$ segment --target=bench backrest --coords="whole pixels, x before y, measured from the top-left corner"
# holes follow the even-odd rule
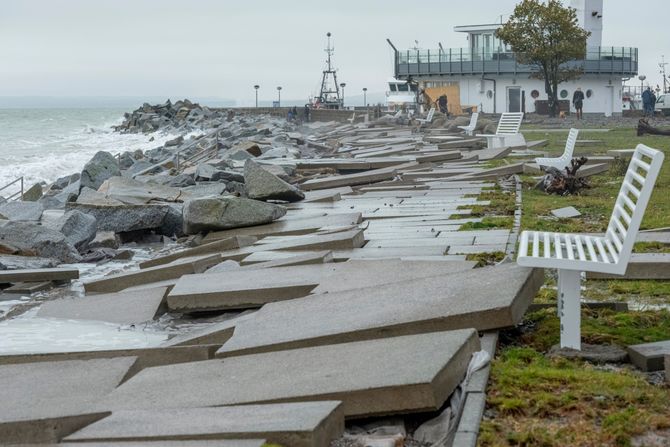
[[[520,129],[521,124],[525,113],[520,112],[518,113],[503,113],[499,121],[497,129],[496,134],[501,135],[511,135],[518,134]]]
[[[605,241],[609,254],[616,264],[621,262],[625,267],[629,260],[645,210],[650,199],[654,185],[660,171],[664,157],[663,152],[639,144],[632,157],[615,204],[606,234]]]
[[[473,112],[471,116],[471,118],[470,122],[468,126],[469,129],[475,130],[478,119],[479,113],[477,112]]]
[[[432,121],[434,115],[436,110],[435,109],[433,106],[429,111],[426,118],[426,121]]]

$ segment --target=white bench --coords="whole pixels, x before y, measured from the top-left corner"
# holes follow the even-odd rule
[[[494,135],[484,134],[478,134],[477,137],[482,137],[487,139],[487,145],[488,149],[506,147],[516,147],[525,146],[526,144],[524,137],[519,131],[525,113],[520,112],[518,113],[503,113],[500,118],[496,132]]]
[[[350,124],[353,124],[356,119],[356,113],[354,112],[351,117],[352,118],[348,118],[347,121],[349,121]]]
[[[435,108],[433,106],[429,111],[426,118],[424,119],[418,118],[417,121],[421,125],[419,126],[431,123],[434,117],[435,112]]]
[[[474,112],[473,114],[472,112],[470,123],[466,126],[458,126],[458,128],[462,129],[465,133],[466,135],[471,136],[473,135],[474,131],[476,128],[477,123],[479,114],[478,112]]]
[[[578,136],[580,130],[572,128],[569,133],[564,152],[560,157],[554,158],[545,158],[539,157],[535,159],[536,163],[541,167],[553,167],[559,170],[563,171],[565,168],[570,166]]]
[[[625,176],[605,235],[600,236],[532,231],[522,231],[517,262],[521,266],[558,269],[558,310],[561,321],[560,347],[581,350],[580,326],[581,272],[597,272],[620,275],[625,274],[641,222],[664,158],[664,153],[640,144],[636,148]]]

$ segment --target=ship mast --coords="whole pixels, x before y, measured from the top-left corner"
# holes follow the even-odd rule
[[[328,43],[325,51],[327,54],[326,69],[323,70],[322,75],[321,88],[319,96],[319,101],[325,108],[336,109],[342,107],[342,100],[340,94],[339,85],[337,81],[337,74],[332,65],[332,57],[334,53],[334,49],[331,45],[331,33],[327,32]],[[332,85],[330,80],[332,77]]]

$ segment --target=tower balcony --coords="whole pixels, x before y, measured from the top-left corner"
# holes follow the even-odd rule
[[[474,52],[468,48],[453,48],[449,49],[423,50],[404,50],[395,52],[395,78],[404,79],[411,77],[446,76],[467,75],[506,75],[529,74],[538,70],[535,66],[519,64],[516,53],[503,51],[490,51]],[[564,66],[568,68],[581,68],[584,74],[613,75],[629,77],[637,75],[638,71],[638,49],[630,47],[588,47],[585,59],[568,62]]]

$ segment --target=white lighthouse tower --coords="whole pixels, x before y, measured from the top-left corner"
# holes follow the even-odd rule
[[[603,16],[603,0],[571,0],[570,6],[576,10],[580,26],[591,33],[591,34],[587,41],[587,47],[602,47]]]

